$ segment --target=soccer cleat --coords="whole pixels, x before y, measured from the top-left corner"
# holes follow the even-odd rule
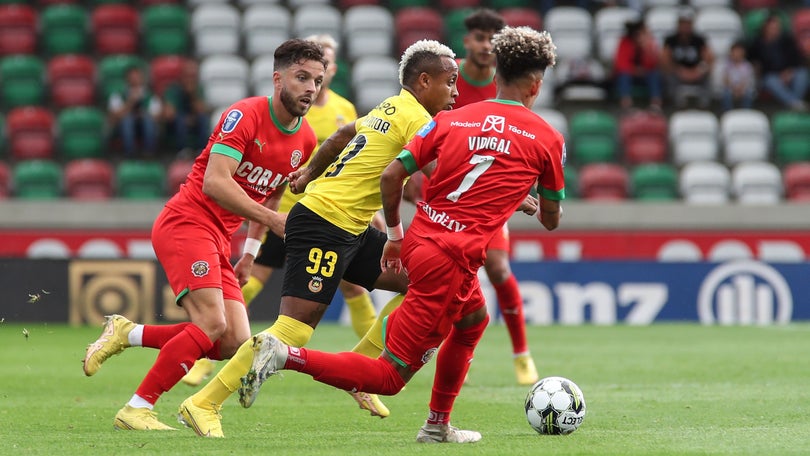
[[[523,385],[532,385],[538,381],[539,377],[533,360],[531,356],[527,354],[519,355],[514,358],[515,371],[518,384]]]
[[[188,372],[181,380],[184,383],[190,386],[198,386],[204,380],[208,378],[215,368],[216,364],[215,362],[207,358],[202,358],[197,360]]]
[[[121,315],[112,315],[106,316],[106,320],[102,334],[98,339],[87,347],[83,365],[84,372],[86,376],[92,376],[99,370],[101,366],[110,356],[121,353],[125,348],[130,347],[128,339],[128,335],[137,325]]]
[[[277,373],[276,360],[281,350],[286,350],[286,346],[274,336],[268,333],[260,333],[252,337],[253,341],[252,348],[254,352],[254,357],[251,368],[246,375],[241,378],[241,385],[238,390],[240,403],[244,408],[248,408],[253,404],[264,381],[271,376]]]
[[[200,436],[205,437],[220,438],[224,437],[221,425],[221,421],[220,406],[212,404],[210,408],[206,407],[201,407],[194,404],[190,396],[181,405],[178,412],[178,418],[179,422],[191,428]]]
[[[114,428],[122,430],[176,430],[176,428],[171,427],[159,421],[154,411],[147,408],[135,408],[127,405],[120,409],[117,413],[114,420]]]
[[[467,430],[462,430],[448,424],[431,424],[425,423],[419,431],[417,435],[416,441],[422,443],[472,443],[480,441],[482,437],[479,432]]]
[[[371,416],[379,416],[380,418],[384,418],[390,415],[390,411],[379,398],[378,395],[361,392],[354,392],[348,391],[358,404],[361,409],[369,411]]]

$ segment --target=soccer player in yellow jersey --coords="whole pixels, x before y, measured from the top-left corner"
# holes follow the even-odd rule
[[[432,40],[421,40],[409,47],[402,56],[399,69],[400,93],[383,101],[367,115],[341,128],[322,144],[318,152],[303,172],[290,174],[291,189],[298,194],[306,188],[306,195],[289,211],[285,233],[287,259],[279,317],[266,331],[292,347],[301,347],[307,343],[336,291],[341,278],[370,289],[380,288],[404,294],[409,280],[403,271],[382,271],[379,261],[387,238],[386,234],[369,225],[375,213],[381,209],[380,174],[416,133],[437,113],[451,108],[458,93],[456,87],[458,68],[451,48]],[[258,383],[241,377],[248,375],[254,356],[252,342],[247,341],[207,386],[183,402],[179,410],[181,419],[199,435],[209,437],[223,437],[219,412],[222,403],[239,388],[241,405],[250,407],[258,390]],[[376,358],[382,351],[382,318],[401,303],[403,298],[400,294],[383,308],[376,322],[353,351]],[[356,391],[353,396],[363,408],[378,416],[386,416],[387,412],[376,398]]]
[[[337,70],[336,61],[337,43],[330,35],[312,35],[304,39],[321,44],[328,65],[320,92],[305,117],[317,136],[319,145],[339,128],[358,119],[354,105],[350,101],[331,90],[330,85]],[[284,239],[269,231],[264,237],[264,241],[250,237],[246,240],[242,258],[236,268],[250,268],[249,280],[242,287],[245,304],[249,305],[261,291],[275,269],[283,268],[285,261]],[[374,322],[376,314],[370,295],[362,286],[342,281],[339,286],[349,311],[353,328],[358,337],[363,337]],[[202,358],[196,362],[181,381],[192,386],[199,385],[215,369],[215,363],[207,358]],[[286,214],[303,195],[293,193],[287,189],[281,198],[278,212]],[[384,225],[380,217],[376,217],[375,221],[381,230]]]

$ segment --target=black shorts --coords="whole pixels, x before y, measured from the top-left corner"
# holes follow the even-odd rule
[[[288,214],[285,232],[285,244],[287,255],[287,263],[282,288],[282,296],[291,296],[329,305],[342,279],[371,290],[381,273],[380,260],[387,236],[371,226],[359,235],[354,235],[332,224],[301,204],[296,203]]]
[[[271,231],[267,231],[266,238],[261,247],[258,257],[255,258],[254,263],[264,266],[276,269],[279,269],[283,267],[285,263],[285,245],[284,240]]]

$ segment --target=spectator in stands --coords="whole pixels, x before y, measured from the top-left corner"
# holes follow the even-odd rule
[[[161,101],[149,91],[143,70],[137,66],[132,66],[126,70],[126,88],[120,92],[115,92],[110,95],[108,102],[108,110],[111,122],[114,127],[114,134],[119,134],[124,146],[125,157],[134,158],[139,143],[145,155],[153,156],[156,152],[158,139],[158,125],[157,121],[161,113]]]
[[[625,23],[625,33],[619,43],[614,61],[614,68],[617,92],[622,108],[627,109],[632,107],[633,103],[632,92],[634,84],[644,85],[648,93],[652,109],[661,110],[661,95],[662,91],[657,48],[654,38],[641,20]]]
[[[693,27],[694,12],[687,8],[679,14],[676,32],[665,38],[662,55],[662,66],[666,76],[668,90],[675,103],[676,107],[681,108],[685,107],[690,96],[695,97],[700,107],[705,108],[709,105],[711,98],[710,78],[714,55],[704,36],[696,33]]]
[[[753,40],[749,48],[749,57],[753,64],[764,88],[780,102],[791,109],[801,111],[807,110],[807,105],[804,98],[808,88],[808,72],[804,58],[793,35],[789,32],[783,30],[779,15],[771,14],[765,20],[759,33]]]
[[[723,85],[722,102],[722,106],[724,111],[730,110],[736,108],[751,108],[756,91],[756,79],[753,65],[746,58],[746,49],[743,41],[738,41],[733,44],[730,49],[729,54],[724,63],[722,69],[722,81]]]
[[[184,64],[180,80],[170,85],[164,94],[163,105],[163,119],[174,135],[177,150],[184,156],[194,157],[206,146],[210,132],[209,120],[210,116],[210,111],[204,100],[202,90],[198,78],[198,63],[193,60],[189,60]]]

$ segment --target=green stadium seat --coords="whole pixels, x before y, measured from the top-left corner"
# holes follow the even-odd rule
[[[66,160],[71,160],[81,158],[101,158],[105,156],[105,120],[104,115],[99,109],[91,107],[74,107],[65,109],[59,113],[57,120],[59,132],[59,141],[62,158]]]
[[[0,199],[8,198],[11,194],[11,170],[7,164],[0,161]]]
[[[130,199],[152,199],[165,197],[165,189],[167,177],[165,168],[160,163],[154,162],[146,162],[134,160],[125,160],[119,164],[116,173],[116,178],[118,193],[119,197]]]
[[[500,10],[508,8],[532,8],[535,6],[532,1],[528,0],[488,0],[487,3],[489,8],[496,10]]]
[[[336,73],[332,80],[330,88],[337,93],[348,99],[352,99],[351,82],[351,64],[347,61],[338,58],[336,62],[337,68]]]
[[[41,39],[43,49],[48,55],[79,54],[86,52],[88,40],[88,16],[85,8],[77,5],[64,4],[50,6],[44,9],[40,17]]]
[[[106,106],[108,99],[111,94],[119,91],[123,91],[126,86],[125,76],[128,69],[136,64],[144,70],[144,74],[149,74],[147,65],[143,59],[135,55],[120,54],[103,58],[98,65],[98,79],[100,86],[100,91],[102,98],[102,103]]]
[[[459,58],[465,55],[463,39],[467,32],[464,21],[473,11],[472,9],[463,8],[451,10],[444,15],[444,34],[447,40],[449,46]]]
[[[785,11],[779,10],[773,10],[765,8],[752,10],[744,14],[742,18],[744,35],[745,39],[750,40],[757,36],[765,20],[770,14],[774,13],[778,15],[784,31],[790,31],[792,27],[791,20]]]
[[[566,200],[571,199],[575,199],[579,197],[579,175],[578,170],[569,164],[564,169],[565,192]]]
[[[186,55],[189,51],[189,13],[185,8],[178,5],[167,4],[151,6],[142,11],[141,18],[143,47],[146,53],[151,57],[163,55]]]
[[[43,63],[38,57],[25,55],[17,55],[4,58],[0,63],[0,91],[4,108],[8,109],[21,106],[32,105],[40,105],[43,101],[45,93],[45,67]]]
[[[572,117],[569,125],[572,148],[569,152],[569,158],[574,160],[578,164],[616,162],[618,136],[617,129],[617,122],[613,115],[605,111],[595,110],[586,110],[575,113]]]
[[[393,12],[397,11],[404,8],[417,7],[433,7],[431,0],[388,0],[387,3],[389,9]]]
[[[803,161],[810,161],[810,113],[801,113],[784,111],[776,113],[772,116],[772,133],[774,141],[776,162],[781,165]]]
[[[33,199],[51,199],[60,198],[62,191],[62,171],[59,165],[53,161],[41,160],[29,160],[18,163],[13,170],[14,193],[18,198]]]
[[[637,166],[631,170],[631,185],[634,197],[640,200],[673,200],[679,198],[678,189],[678,172],[673,166],[663,163],[649,163]]]

